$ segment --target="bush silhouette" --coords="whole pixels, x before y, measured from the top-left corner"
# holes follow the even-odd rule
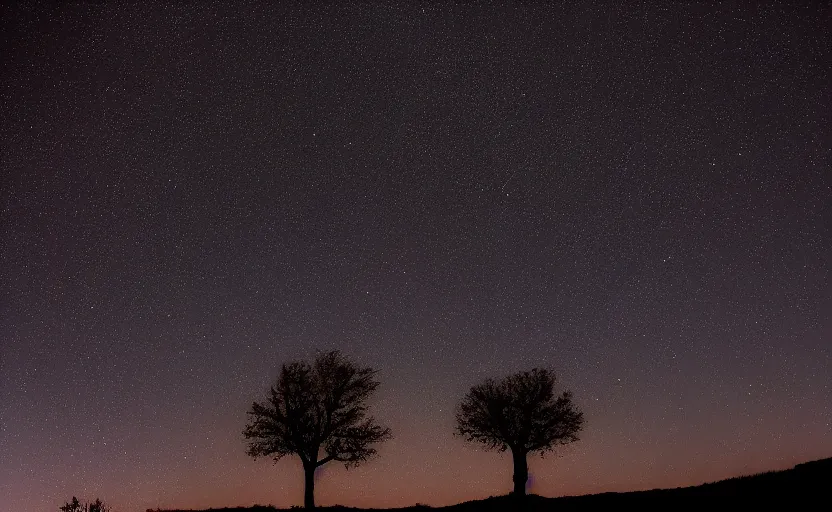
[[[100,499],[96,499],[95,502],[89,503],[81,504],[77,498],[73,496],[72,500],[58,508],[63,512],[110,512],[110,508],[105,505]]]

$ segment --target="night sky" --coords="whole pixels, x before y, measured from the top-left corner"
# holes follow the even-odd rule
[[[454,407],[471,384],[535,366],[552,367],[587,417],[582,440],[546,458],[530,457],[532,492],[548,496],[686,485],[832,456],[832,172],[830,162],[832,8],[822,2],[765,4],[572,3],[568,6],[307,5],[94,3],[44,7],[3,7],[1,91],[2,245],[0,272],[0,510],[54,510],[70,497],[101,498],[122,512],[156,508],[302,503],[302,473],[296,457],[278,463],[247,458],[241,433],[252,401],[263,399],[282,363],[334,348],[382,372],[373,412],[395,435],[375,460],[355,470],[327,464],[316,487],[318,503],[360,506],[443,505],[510,491],[511,456],[481,451],[452,436]]]

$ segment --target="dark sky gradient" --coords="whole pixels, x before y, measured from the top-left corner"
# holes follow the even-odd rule
[[[535,366],[552,367],[586,413],[583,440],[551,457],[531,459],[532,491],[547,496],[685,485],[832,456],[832,344],[830,134],[831,7],[790,2],[752,7],[628,2],[626,7],[580,2],[568,7],[354,6],[321,8],[197,3],[129,4],[2,8],[2,292],[0,337],[0,510],[54,510],[73,495],[107,500],[120,512],[151,508],[301,503],[302,476],[297,459],[272,464],[246,458],[241,433],[251,401],[263,398],[281,363],[333,347],[383,371],[375,414],[395,431],[378,459],[355,471],[328,464],[317,487],[318,503],[363,506],[446,504],[507,492],[512,484],[509,457],[477,450],[452,437],[453,408],[468,387],[485,378]]]

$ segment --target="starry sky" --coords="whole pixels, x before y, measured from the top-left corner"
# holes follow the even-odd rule
[[[54,510],[72,496],[104,499],[121,512],[156,508],[301,503],[303,477],[297,459],[254,461],[246,456],[241,433],[251,401],[262,399],[282,363],[334,348],[382,372],[373,412],[395,432],[376,460],[356,469],[326,465],[315,488],[318,503],[358,506],[443,505],[510,491],[510,456],[479,451],[452,436],[454,407],[467,389],[483,379],[537,366],[552,367],[587,417],[581,441],[543,459],[530,457],[531,492],[549,496],[688,485],[832,456],[832,360],[830,80],[830,4],[621,2],[614,5],[578,1],[550,7],[533,4],[436,4],[90,3],[3,6],[1,118],[2,207],[0,337],[0,510]]]

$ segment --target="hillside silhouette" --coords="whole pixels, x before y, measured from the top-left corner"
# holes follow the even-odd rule
[[[686,508],[692,505],[737,505],[748,506],[787,502],[795,504],[810,500],[828,498],[830,494],[828,487],[832,481],[832,457],[797,465],[791,469],[744,476],[688,487],[617,493],[606,493],[581,496],[550,498],[530,495],[520,500],[511,495],[495,497],[447,506],[433,507],[418,505],[404,508],[386,509],[365,509],[341,506],[318,507],[330,511],[384,510],[390,512],[404,511],[437,510],[452,512],[490,512],[519,510],[528,512],[586,510],[593,510],[599,507],[635,507],[652,510],[668,507]],[[282,509],[269,506],[208,509],[200,512],[269,512]],[[191,510],[174,510],[148,509],[148,512],[198,512]]]

